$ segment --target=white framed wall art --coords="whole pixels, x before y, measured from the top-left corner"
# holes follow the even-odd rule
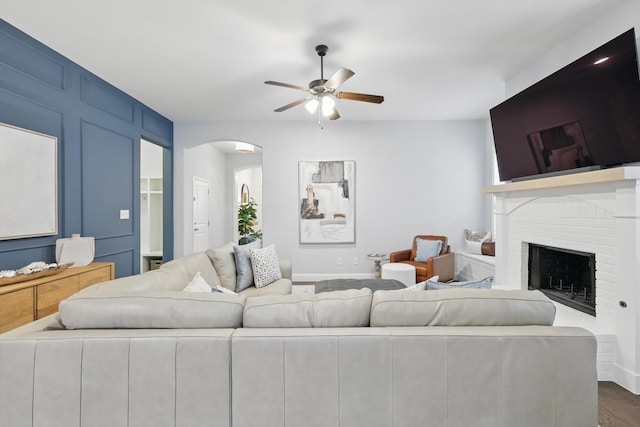
[[[0,200],[0,240],[4,240],[40,236],[54,235],[58,234],[57,195],[57,138],[0,122]]]
[[[301,244],[355,243],[355,161],[299,161],[299,232]]]

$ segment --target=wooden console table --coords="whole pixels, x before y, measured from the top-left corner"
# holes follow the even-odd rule
[[[14,284],[0,287],[0,333],[10,330],[58,311],[59,302],[90,285],[113,279],[115,267],[114,262],[96,262],[86,266],[74,268],[69,268],[57,274]]]

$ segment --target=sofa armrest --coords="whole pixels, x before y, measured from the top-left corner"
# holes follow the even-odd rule
[[[455,258],[455,253],[447,253],[432,258],[433,272],[434,275],[439,275],[439,282],[447,282],[453,280],[454,276]]]
[[[406,261],[410,259],[411,249],[405,249],[407,250],[403,250],[390,253],[389,257],[389,261],[392,263],[395,262]]]
[[[292,280],[292,271],[291,262],[287,260],[279,260],[279,265],[282,276],[282,277],[287,279]]]

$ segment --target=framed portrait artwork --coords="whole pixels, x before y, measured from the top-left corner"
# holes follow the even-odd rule
[[[299,232],[301,244],[350,243],[355,243],[355,161],[300,161],[298,170],[299,180]]]

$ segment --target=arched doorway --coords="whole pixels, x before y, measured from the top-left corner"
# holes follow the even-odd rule
[[[204,143],[184,150],[184,190],[186,195],[193,196],[193,178],[209,181],[209,247],[215,247],[220,246],[230,241],[237,242],[237,212],[238,204],[241,199],[241,188],[243,183],[249,187],[250,196],[259,204],[260,224],[262,212],[262,147],[250,144],[254,151],[241,153],[236,151],[236,143],[240,141],[223,140]],[[193,252],[193,223],[194,213],[191,201],[185,200],[184,207],[185,224],[183,245],[185,254]]]

